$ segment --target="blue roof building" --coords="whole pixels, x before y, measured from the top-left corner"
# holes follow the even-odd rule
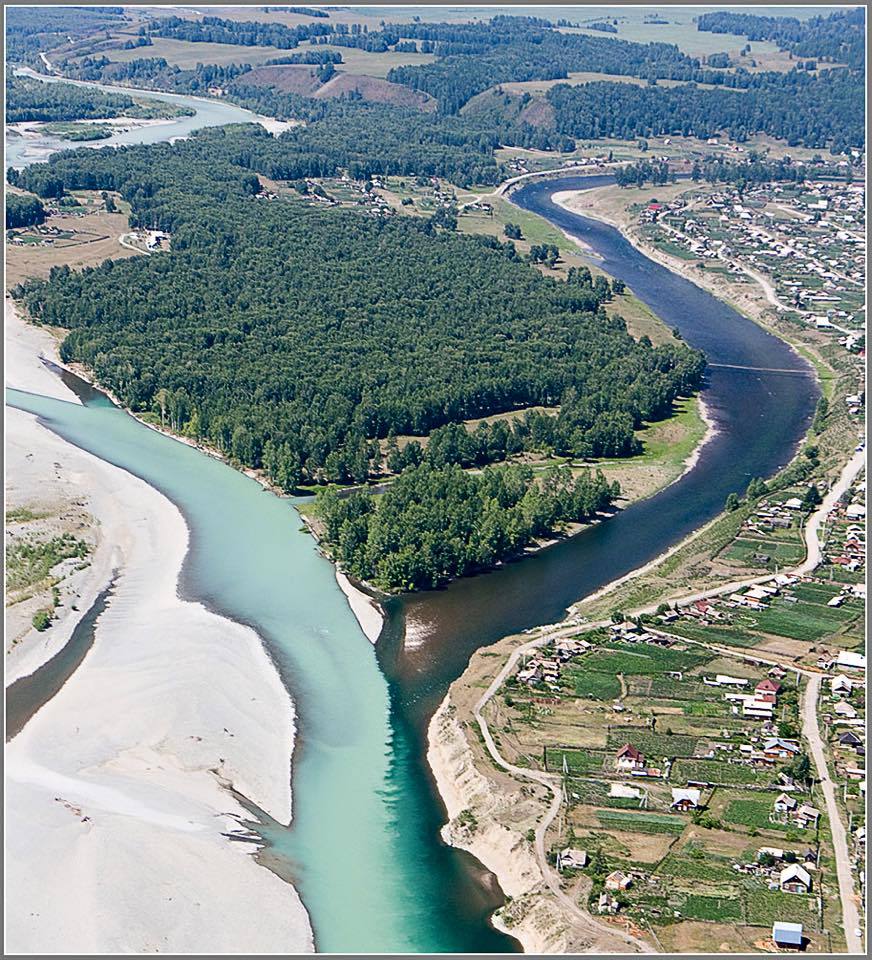
[[[784,947],[801,948],[803,943],[803,938],[802,934],[803,928],[802,924],[783,922],[775,922],[773,925],[772,936],[776,945]]]

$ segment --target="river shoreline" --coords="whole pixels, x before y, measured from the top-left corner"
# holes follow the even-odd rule
[[[485,793],[491,806],[507,803],[513,792],[499,789],[500,775],[489,768],[487,775],[478,772],[478,780],[485,784],[470,785],[471,778],[459,776],[457,756],[465,756],[465,766],[472,766],[474,741],[455,717],[454,701],[476,676],[475,655],[466,670],[450,687],[432,720],[428,730],[428,758],[436,783],[451,819],[443,830],[443,839],[472,852],[494,872],[501,886],[508,891],[518,879],[514,872],[518,848],[524,838],[518,833],[494,831],[474,843],[457,828],[456,819],[459,810],[481,806],[481,796]],[[636,250],[694,283],[700,279],[639,241],[623,223],[571,203],[571,199],[583,196],[583,192],[576,189],[551,193],[551,201],[569,212],[600,220],[618,230]],[[583,601],[603,597],[620,585],[655,568],[720,518],[720,513],[707,523],[688,534],[645,564],[611,581],[568,607],[566,618],[552,627],[570,626]],[[522,907],[511,929],[512,934],[520,939],[526,952],[549,953],[549,945],[526,927],[537,927],[532,921],[532,911],[550,901],[555,910],[560,910],[542,886],[532,882],[527,887],[533,894],[528,911]],[[702,415],[707,425],[706,434],[685,463],[685,468],[673,484],[692,471],[699,461],[703,448],[717,435],[717,427],[711,412],[702,401]],[[561,231],[587,254],[594,253],[589,245],[561,227]],[[799,357],[803,356],[795,345],[780,336]],[[771,328],[755,316],[753,321],[772,333]],[[513,646],[517,641],[508,637],[499,643]],[[615,948],[617,953],[623,943],[616,933]],[[522,846],[528,855],[533,855],[530,842]],[[509,184],[507,194],[524,183]],[[817,370],[803,358],[813,370],[817,381]],[[540,884],[543,878],[536,865]]]
[[[72,950],[83,954],[122,951],[306,952],[313,949],[310,921],[294,889],[254,862],[258,845],[231,842],[248,815],[227,790],[230,784],[281,823],[291,818],[291,758],[295,734],[295,708],[258,636],[251,630],[178,597],[179,577],[191,535],[179,510],[153,487],[58,437],[30,414],[6,408],[7,425],[13,438],[11,472],[37,487],[46,461],[87,486],[110,564],[119,570],[117,589],[96,625],[93,647],[55,695],[6,747],[10,945],[17,953]],[[12,358],[8,386],[78,404],[78,400],[39,360],[40,353],[53,359],[50,334],[26,325],[12,312],[6,332]],[[49,654],[42,650],[22,661],[16,675],[31,674]],[[91,588],[102,589],[105,563],[93,564]],[[186,913],[192,897],[201,904],[194,923]],[[65,641],[60,632],[51,638],[52,651]],[[144,889],[163,890],[164,896],[143,895]]]

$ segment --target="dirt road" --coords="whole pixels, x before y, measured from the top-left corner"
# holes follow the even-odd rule
[[[829,775],[822,741],[820,735],[817,714],[817,705],[821,682],[821,676],[811,676],[808,680],[802,706],[803,733],[809,745],[825,799],[828,819],[830,824],[843,917],[843,922],[848,954],[864,954],[863,938],[855,936],[855,931],[860,928],[860,916],[854,886],[846,831],[837,805],[834,785]]]

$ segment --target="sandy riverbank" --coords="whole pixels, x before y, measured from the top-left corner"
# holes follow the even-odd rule
[[[339,570],[338,566],[334,565],[337,583],[345,596],[363,632],[372,644],[376,643],[383,627],[385,618],[381,608],[377,601],[353,585],[346,575]]]
[[[98,621],[92,650],[63,687],[6,747],[7,878],[7,947],[15,953],[73,952],[83,954],[126,952],[287,953],[312,951],[309,919],[294,889],[253,860],[254,844],[227,839],[247,814],[226,788],[229,784],[283,824],[291,817],[291,757],[295,733],[293,705],[256,633],[177,596],[177,581],[189,539],[184,519],[172,503],[142,481],[62,441],[28,414],[7,408],[7,425],[12,436],[7,469],[16,483],[39,485],[45,463],[58,464],[60,476],[73,476],[86,490],[118,580],[108,608]],[[50,349],[49,334],[22,324],[17,330],[13,319],[7,382],[19,388],[67,399],[62,385],[35,358],[32,347]]]

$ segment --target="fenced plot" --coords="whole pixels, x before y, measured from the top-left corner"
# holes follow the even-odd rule
[[[769,786],[775,775],[772,770],[751,767],[743,764],[713,759],[679,759],[674,763],[670,772],[670,781],[677,782],[699,781],[724,786]]]
[[[599,774],[604,771],[608,754],[591,750],[576,748],[565,748],[559,747],[545,747],[545,768],[551,772],[561,772],[564,768],[564,759],[567,771],[570,776],[577,775]]]
[[[616,750],[626,743],[630,743],[650,759],[664,757],[694,757],[697,745],[697,738],[686,734],[670,734],[652,731],[648,728],[629,726],[611,726],[608,731],[607,745]]]
[[[680,835],[683,831],[688,822],[679,817],[663,814],[627,812],[615,810],[596,810],[596,817],[604,827],[611,829],[647,833]]]
[[[736,921],[742,921],[744,912],[742,900],[738,899],[712,896],[701,894],[691,894],[686,898],[681,906],[680,911],[684,919],[715,922]]]

